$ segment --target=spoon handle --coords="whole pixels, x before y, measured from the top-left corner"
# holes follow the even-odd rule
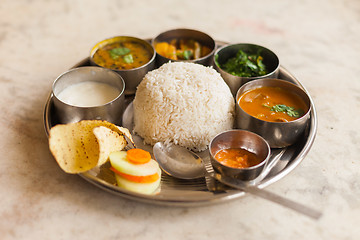
[[[214,178],[223,183],[231,187],[242,190],[249,193],[276,203],[293,210],[306,216],[310,217],[314,219],[318,219],[321,217],[322,213],[316,210],[302,204],[283,197],[279,195],[273,193],[253,186],[247,186],[242,182],[232,178],[215,173],[216,174],[211,174]]]

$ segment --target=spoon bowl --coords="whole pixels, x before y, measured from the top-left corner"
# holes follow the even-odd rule
[[[177,178],[184,179],[194,179],[204,177],[206,173],[203,161],[199,156],[185,148],[176,145],[170,144],[166,144],[159,142],[154,145],[153,149],[153,153],[155,158],[163,171],[172,176]]]

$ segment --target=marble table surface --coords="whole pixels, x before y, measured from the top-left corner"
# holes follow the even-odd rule
[[[360,239],[360,156],[359,116],[360,112],[360,0],[322,0],[268,1],[262,0],[246,1],[226,0],[222,1],[204,0],[163,1],[159,0],[139,1],[124,0],[94,1],[69,0],[61,1],[33,0],[2,0],[0,6],[0,129],[1,133],[0,144],[1,163],[0,174],[0,225],[1,239],[214,239]],[[129,35],[144,38],[150,38],[163,31],[180,27],[193,28],[206,32],[218,40],[230,42],[250,42],[266,46],[277,53],[282,64],[304,84],[314,100],[318,115],[318,132],[311,150],[301,164],[286,177],[265,189],[308,205],[321,211],[324,215],[318,220],[313,220],[265,200],[248,195],[236,200],[213,206],[190,208],[154,206],[124,199],[97,188],[75,175],[66,174],[60,169],[49,151],[43,123],[44,106],[54,79],[89,54],[91,47],[98,41],[117,35]]]

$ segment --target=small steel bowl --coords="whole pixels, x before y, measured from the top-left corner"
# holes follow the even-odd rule
[[[268,142],[271,148],[282,148],[294,144],[303,133],[307,126],[310,118],[311,106],[309,97],[305,91],[299,87],[287,81],[278,79],[258,79],[244,84],[238,91],[236,95],[236,120],[237,128],[251,131],[260,135]],[[305,103],[308,108],[305,110],[305,114],[301,117],[292,121],[286,122],[271,122],[262,120],[254,117],[244,111],[239,104],[239,99],[243,93],[255,88],[264,87],[264,86],[273,87],[279,87],[292,92],[299,96]]]
[[[139,43],[143,45],[150,53],[152,55],[150,60],[142,66],[136,68],[123,70],[119,70],[108,68],[114,71],[120,75],[124,80],[126,85],[125,90],[125,94],[128,95],[134,94],[138,85],[149,70],[150,71],[155,68],[155,63],[156,53],[150,42],[145,40],[134,37],[128,36],[118,36],[112,38],[106,39],[96,44],[92,49],[90,53],[90,64],[96,66],[103,67],[94,62],[93,57],[98,49],[110,44],[117,42],[127,42],[127,41]]]
[[[82,67],[72,69],[61,74],[54,82],[52,86],[53,103],[56,110],[56,114],[59,120],[59,122],[63,124],[77,122],[81,120],[105,120],[121,126],[122,120],[122,116],[125,104],[125,97],[124,95],[125,85],[124,81],[120,75],[110,70],[103,68],[92,66]],[[84,107],[68,104],[58,95],[64,90],[71,85],[87,81],[105,83],[119,90],[119,95],[111,101],[103,105],[99,105],[88,107]]]
[[[260,175],[270,157],[271,150],[269,144],[260,136],[256,134],[249,131],[243,130],[235,129],[220,133],[210,142],[209,149],[210,154],[211,162],[215,170],[216,171],[222,174],[245,181],[249,181],[254,179]],[[247,168],[235,168],[224,165],[217,161],[214,155],[219,151],[223,149],[228,149],[230,148],[241,148],[251,152],[255,154],[263,160],[260,163],[254,166]]]
[[[198,41],[201,45],[206,46],[210,48],[211,52],[205,56],[197,59],[191,60],[174,60],[163,56],[157,53],[156,62],[157,66],[161,66],[161,65],[170,61],[175,62],[181,61],[182,62],[189,62],[201,64],[207,66],[212,65],[212,60],[216,47],[216,43],[214,39],[207,34],[203,32],[195,30],[189,29],[174,29],[162,33],[157,36],[152,40],[152,44],[155,50],[156,44],[160,42],[169,42],[174,39],[192,39]]]
[[[238,89],[245,83],[252,80],[266,78],[277,78],[279,73],[280,65],[279,59],[275,53],[267,48],[262,46],[253,44],[245,43],[240,43],[236,44],[231,44],[225,45],[216,50],[214,57],[214,67],[221,75],[225,81],[228,85],[234,97]],[[227,72],[220,67],[219,64],[223,64],[229,59],[235,56],[239,50],[241,50],[248,54],[252,54],[259,53],[263,58],[263,62],[267,69],[268,73],[264,75],[260,76],[248,77],[241,77],[233,75]]]

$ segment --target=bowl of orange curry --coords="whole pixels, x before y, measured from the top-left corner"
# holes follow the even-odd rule
[[[137,85],[139,84],[147,72],[153,70],[155,67],[155,60],[156,54],[154,49],[148,41],[134,37],[128,36],[118,36],[112,38],[106,39],[97,43],[92,49],[90,53],[90,61],[92,65],[98,66],[112,70],[118,73],[125,80],[125,95],[135,94]]]
[[[269,145],[266,140],[257,134],[249,131],[237,129],[227,131],[223,132],[214,137],[209,145],[209,149],[212,165],[216,171],[222,174],[245,181],[251,181],[258,177],[261,173],[269,160],[271,151]]]
[[[310,99],[306,92],[298,86],[284,80],[267,78],[267,79],[254,80],[245,84],[237,91],[236,98],[236,119],[237,128],[251,131],[260,135],[267,141],[272,148],[281,148],[294,144],[304,132],[308,124],[310,117]]]

